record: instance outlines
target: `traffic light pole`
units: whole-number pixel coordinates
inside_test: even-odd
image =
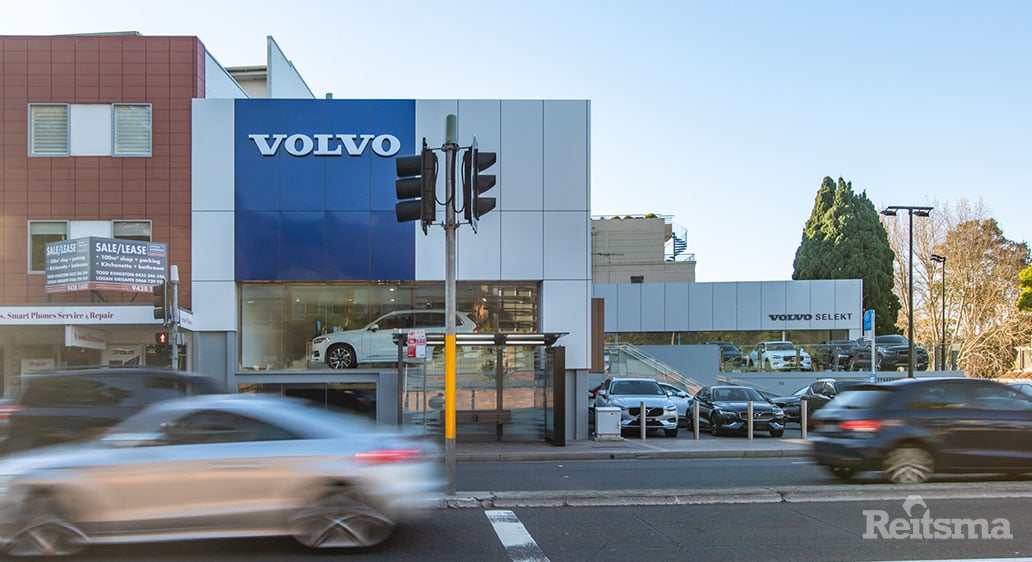
[[[178,265],[170,265],[171,301],[171,305],[169,314],[170,328],[170,338],[171,370],[178,370],[178,347],[179,325],[179,301],[178,297],[179,279]]]
[[[455,449],[456,437],[456,264],[456,241],[457,229],[455,205],[456,184],[455,177],[456,158],[459,148],[456,129],[456,116],[449,114],[446,118],[446,127],[445,142],[442,148],[446,155],[445,172],[446,170],[445,184],[446,196],[445,215],[446,261],[445,298],[446,318],[445,349],[445,451],[448,495],[454,495],[456,491],[456,453]]]

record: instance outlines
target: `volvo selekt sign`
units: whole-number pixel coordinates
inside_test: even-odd
[[[378,156],[389,157],[398,153],[401,148],[401,142],[396,136],[389,134],[316,134],[312,135],[275,133],[277,134],[249,134],[248,138],[253,142],[262,156],[270,157],[275,156],[281,147],[289,154],[296,157],[303,157],[311,154],[315,156],[342,156],[361,157],[368,147]]]

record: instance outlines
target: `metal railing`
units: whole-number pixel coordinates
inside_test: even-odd
[[[683,374],[673,367],[649,355],[632,344],[620,343],[608,346],[604,349],[609,357],[609,374],[623,376],[642,376],[655,378],[659,381],[677,385],[683,387],[694,394],[703,385],[694,379]]]

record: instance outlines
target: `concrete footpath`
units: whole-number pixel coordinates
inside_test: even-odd
[[[809,455],[809,444],[803,439],[759,437],[750,440],[745,437],[730,437],[713,438],[706,436],[697,440],[689,433],[676,438],[669,438],[651,435],[646,439],[628,437],[618,440],[577,440],[567,441],[565,446],[556,446],[543,442],[456,442],[455,454],[457,462],[498,462],[576,460],[639,459],[739,458],[778,457],[800,457]]]

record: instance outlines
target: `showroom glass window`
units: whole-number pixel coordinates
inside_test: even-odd
[[[41,274],[45,272],[46,262],[45,248],[47,243],[60,241],[68,239],[68,221],[30,221],[28,225],[29,233],[29,244],[28,253],[29,259],[28,272]]]
[[[29,156],[69,156],[69,106],[65,104],[29,104]]]
[[[443,284],[396,284],[366,283],[331,284],[271,284],[247,283],[240,286],[240,368],[244,370],[301,370],[324,367],[308,364],[309,343],[317,336],[331,332],[361,329],[388,313],[399,310],[439,310],[445,308]],[[459,283],[457,289],[457,311],[473,319],[480,332],[535,332],[539,330],[538,286],[534,283]]]
[[[112,155],[117,156],[132,156],[149,157],[152,153],[152,113],[150,104],[113,104],[113,142]]]

